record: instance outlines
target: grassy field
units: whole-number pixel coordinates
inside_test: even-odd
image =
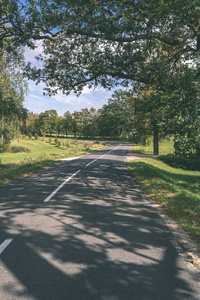
[[[0,184],[6,183],[20,177],[25,176],[38,171],[42,169],[53,165],[54,164],[59,163],[59,159],[77,156],[81,156],[94,151],[107,147],[109,145],[93,141],[83,141],[63,139],[59,139],[61,145],[59,146],[55,144],[54,139],[46,138],[42,140],[32,140],[26,139],[18,141],[13,141],[11,147],[15,146],[20,147],[28,148],[30,152],[11,153],[9,152],[0,154],[1,159],[0,170]]]
[[[159,160],[159,158],[144,158],[133,161],[128,164],[131,171],[136,180],[144,191],[148,194],[150,198],[154,200],[161,205],[174,220],[186,231],[187,231],[190,235],[197,243],[200,252],[200,175],[200,171],[189,171],[171,167]],[[163,154],[171,153],[172,150],[171,145],[171,141],[163,142],[160,153]],[[145,153],[152,154],[147,146],[147,148],[137,146],[136,151],[142,151],[139,153]],[[132,146],[132,151],[135,151],[135,146]]]

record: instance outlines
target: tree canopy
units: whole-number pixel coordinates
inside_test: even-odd
[[[1,148],[4,147],[4,144],[8,144],[11,138],[15,136],[16,132],[18,131],[19,121],[24,119],[26,115],[26,111],[23,106],[24,95],[25,95],[27,89],[27,85],[22,73],[20,68],[23,63],[23,52],[20,48],[17,52],[11,53],[10,55],[6,52],[4,48],[1,48],[0,55],[0,144]]]
[[[198,0],[187,1],[183,0],[123,0],[119,1],[89,0],[71,0],[65,1],[55,0],[51,1],[45,0],[27,0],[21,1],[13,0],[1,1],[1,11],[0,36],[2,40],[13,37],[13,43],[9,45],[8,50],[20,45],[26,45],[34,49],[37,45],[36,41],[42,41],[43,52],[38,58],[42,63],[42,68],[35,69],[29,64],[26,69],[27,75],[38,82],[42,80],[47,84],[46,93],[50,95],[62,90],[64,94],[73,91],[80,93],[86,84],[90,87],[100,85],[106,88],[110,88],[118,84],[126,86],[135,81],[146,83],[152,83],[151,73],[148,66],[152,53],[159,50],[167,51],[168,57],[166,63],[176,63],[184,59],[198,59],[200,47],[200,9]]]

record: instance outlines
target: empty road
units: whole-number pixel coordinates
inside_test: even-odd
[[[127,169],[125,158],[129,148],[128,144],[113,143],[110,147],[71,161],[65,162],[30,176],[15,181],[0,187],[0,300],[30,299],[39,300],[147,300],[167,300],[200,299],[200,282],[199,267],[193,265],[184,259],[183,250],[155,206],[146,199]]]

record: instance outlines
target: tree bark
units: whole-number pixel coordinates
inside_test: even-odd
[[[158,132],[159,134],[157,126],[155,126],[154,131],[153,143],[154,151],[154,155],[159,155],[159,143]]]

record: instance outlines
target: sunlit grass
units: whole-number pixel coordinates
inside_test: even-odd
[[[173,145],[174,143],[172,138],[170,139],[165,139],[160,141],[159,144],[159,154],[162,155],[166,155],[172,153],[174,153],[174,149]],[[153,143],[151,142],[150,144],[146,146],[140,145],[132,145],[132,147],[131,151],[138,153],[149,154],[153,154]]]
[[[200,175],[200,171],[188,171],[173,168],[162,162],[158,159],[148,158],[146,159],[140,159],[129,162],[129,167],[136,180],[144,191],[154,200],[161,204],[161,206],[165,208],[169,215],[173,217],[181,227],[185,229],[198,244],[199,249],[200,251]]]
[[[29,153],[22,152],[20,153],[1,153],[0,176],[0,184],[3,184],[20,177],[25,176],[38,171],[44,168],[51,166],[60,162],[59,159],[85,155],[85,154],[104,148],[109,145],[93,141],[83,141],[63,139],[59,139],[60,145],[56,145],[53,138],[45,138],[41,140],[28,140],[28,139],[17,141],[13,141],[11,146],[15,145],[25,147],[30,149],[32,151]]]

